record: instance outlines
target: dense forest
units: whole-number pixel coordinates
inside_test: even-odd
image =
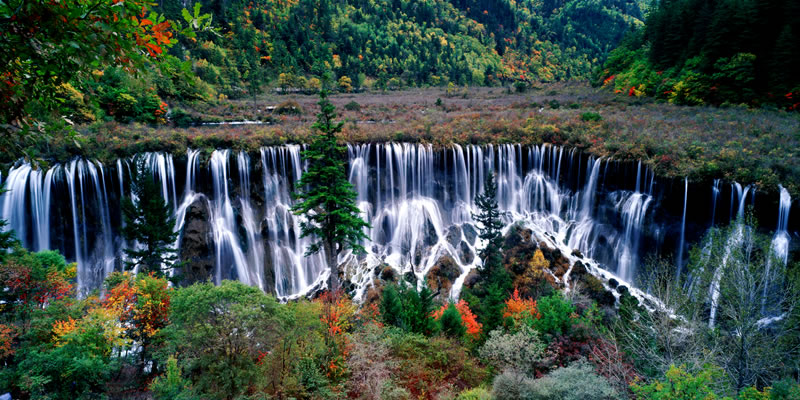
[[[613,86],[617,91],[631,94],[656,96],[679,104],[696,105],[745,104],[753,106],[768,106],[797,110],[800,81],[794,71],[800,70],[800,6],[796,1],[676,0],[663,0],[656,3],[648,15],[646,26],[629,35],[620,47],[612,52],[596,79],[597,84]]]
[[[123,123],[134,121],[152,124],[164,121],[168,105],[253,97],[272,87],[285,91],[316,92],[325,80],[344,91],[429,86],[494,86],[516,84],[521,89],[538,82],[586,79],[630,28],[642,23],[644,2],[577,0],[561,2],[465,1],[320,1],[302,0],[250,1],[238,0],[187,2],[168,0],[155,4],[152,10],[160,18],[197,31],[193,35],[176,34],[153,45],[147,67],[137,69],[133,77],[116,65],[92,69],[90,73],[68,79],[53,88],[63,113],[77,124],[112,118]],[[36,18],[16,20],[20,30],[36,27]],[[25,42],[8,41],[10,57]],[[78,43],[77,38],[65,39],[64,44]],[[31,107],[41,114],[43,107]],[[12,39],[8,30],[2,37]]]

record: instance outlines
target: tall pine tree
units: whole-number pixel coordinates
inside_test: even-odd
[[[501,233],[503,225],[499,208],[496,197],[497,193],[497,186],[494,173],[490,171],[486,178],[483,193],[476,196],[475,202],[479,212],[472,216],[479,225],[479,237],[487,243],[479,254],[483,261],[483,266],[480,273],[483,296],[479,309],[486,331],[490,331],[502,323],[502,313],[505,299],[510,292],[512,283],[510,275],[503,265],[501,249],[503,239]]]
[[[502,258],[500,252],[502,241],[501,231],[503,224],[500,219],[501,213],[496,199],[497,191],[497,186],[493,172],[489,172],[486,177],[483,193],[476,195],[475,203],[479,211],[475,214],[473,214],[473,218],[479,225],[480,232],[479,237],[487,242],[485,246],[479,253],[484,263],[481,273],[487,274],[497,266],[502,264]]]
[[[158,187],[152,177],[152,172],[145,164],[143,159],[138,159],[133,170],[134,177],[132,181],[131,196],[123,199],[121,207],[125,225],[122,230],[123,237],[131,243],[131,248],[124,250],[128,259],[125,263],[126,269],[137,269],[141,272],[153,272],[158,276],[175,267],[178,259],[177,251],[174,245],[179,233],[174,230],[175,219],[172,215],[171,208],[164,199]]]
[[[294,195],[298,201],[291,209],[297,215],[304,215],[307,220],[301,223],[302,237],[312,236],[317,240],[309,246],[306,252],[307,256],[323,251],[330,271],[328,287],[332,292],[339,289],[338,270],[338,255],[348,248],[357,253],[363,253],[364,249],[360,242],[367,238],[362,229],[370,225],[362,219],[355,201],[357,195],[346,176],[346,148],[337,142],[336,134],[342,130],[343,123],[334,121],[336,116],[334,107],[327,98],[327,94],[324,89],[320,94],[320,102],[321,111],[317,116],[317,120],[312,126],[312,130],[318,133],[307,149],[302,152],[302,158],[309,164],[297,186],[298,190]]]

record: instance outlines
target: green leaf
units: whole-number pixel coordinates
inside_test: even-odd
[[[182,8],[182,15],[183,17],[186,22],[191,24],[193,19],[188,10],[184,8],[183,10]],[[199,3],[196,3],[196,5],[199,5]]]

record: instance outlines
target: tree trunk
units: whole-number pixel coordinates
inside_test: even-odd
[[[327,259],[328,266],[330,270],[330,274],[328,282],[328,286],[329,290],[333,293],[338,291],[339,287],[338,270],[338,265],[337,255],[335,251],[335,244],[331,243],[326,243],[325,248],[325,252]]]

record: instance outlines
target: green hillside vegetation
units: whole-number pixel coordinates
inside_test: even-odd
[[[93,73],[63,83],[56,96],[64,102],[62,113],[78,124],[107,119],[119,122],[165,123],[168,108],[177,104],[215,103],[229,99],[249,99],[267,91],[315,93],[327,82],[332,88],[345,92],[369,89],[386,90],[425,86],[490,86],[511,85],[521,92],[538,82],[587,79],[632,26],[641,25],[642,3],[616,0],[525,1],[349,0],[344,2],[299,0],[207,1],[193,3],[165,0],[152,8],[169,20],[192,24],[196,17],[209,13],[212,29],[199,29],[196,35],[175,35],[169,48],[133,75],[114,64],[95,69]]]
[[[618,49],[612,51],[602,70],[595,76],[595,83],[613,87],[617,91],[632,95],[646,95],[655,96],[678,104],[693,105],[709,104],[718,105],[743,103],[753,106],[766,106],[792,110],[800,109],[800,79],[795,72],[800,69],[800,3],[789,0],[768,1],[754,0],[661,0],[648,15],[646,27],[630,35]]]

